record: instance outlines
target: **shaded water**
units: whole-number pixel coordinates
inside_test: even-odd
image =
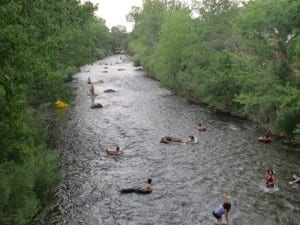
[[[118,56],[113,56],[89,66],[79,74],[78,94],[75,107],[61,137],[60,146],[63,150],[60,163],[64,173],[64,179],[51,205],[53,209],[40,224],[135,225],[165,225],[169,224],[180,225],[213,224],[212,208],[219,203],[224,192],[230,190],[232,207],[230,214],[231,225],[273,225],[282,224],[287,225],[300,224],[300,185],[291,186],[287,183],[293,173],[299,173],[300,152],[287,150],[275,141],[270,144],[259,143],[256,138],[261,135],[253,123],[213,114],[205,108],[191,104],[183,98],[174,96],[166,89],[159,87],[158,83],[144,76],[143,72],[134,70],[131,62],[122,62]],[[126,187],[137,186],[148,178],[152,178],[154,190],[151,195],[139,195],[133,194],[121,195],[116,191],[117,186]],[[200,140],[200,145],[174,144],[159,144],[160,138],[168,133],[180,136],[197,135]],[[264,192],[263,177],[266,170],[270,167],[274,169],[278,178],[279,191],[272,194]],[[101,102],[105,107],[101,109],[90,109],[91,100],[87,95],[88,87],[83,83],[89,75],[94,81],[104,80],[95,84],[95,91],[98,95],[94,102]],[[117,145],[126,146],[125,153],[117,157],[107,156],[104,150]],[[208,131],[199,133],[195,130],[199,121],[208,125]],[[115,89],[116,93],[106,93],[102,91],[109,88]]]

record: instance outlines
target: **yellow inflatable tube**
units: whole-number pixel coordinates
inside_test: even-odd
[[[69,105],[65,102],[61,100],[57,100],[55,104],[57,109],[61,109],[68,108]]]

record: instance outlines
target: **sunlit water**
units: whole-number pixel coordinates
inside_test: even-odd
[[[259,143],[257,139],[261,134],[251,122],[214,114],[204,107],[192,104],[183,98],[172,95],[170,91],[160,87],[157,82],[146,77],[142,71],[136,71],[131,62],[123,62],[119,56],[113,56],[85,67],[78,75],[79,79],[77,95],[76,104],[71,111],[70,119],[64,127],[59,143],[61,150],[61,167],[65,176],[53,200],[49,205],[54,209],[49,212],[44,221],[36,222],[36,224],[139,225],[181,225],[214,224],[212,209],[219,203],[224,192],[229,190],[231,197],[230,223],[237,225],[295,225],[300,223],[300,185],[289,186],[288,182],[292,175],[299,172],[300,151],[287,149],[275,141],[270,144]],[[125,187],[138,186],[148,178],[152,178],[154,190],[152,194],[146,195],[129,194],[121,196],[116,187]],[[201,140],[199,145],[177,144],[159,144],[160,138],[170,133],[179,136],[196,135]],[[273,193],[266,192],[263,179],[264,173],[269,168],[275,169],[279,191]],[[88,88],[85,82],[89,75],[94,82],[101,80],[105,83],[96,82],[95,87],[96,97],[95,102],[101,102],[105,107],[101,109],[90,109],[91,99],[87,96]],[[124,154],[116,157],[106,156],[105,149],[117,145],[126,147]],[[209,127],[206,132],[198,133],[195,128],[201,121]],[[104,93],[104,89],[115,89],[116,93]]]

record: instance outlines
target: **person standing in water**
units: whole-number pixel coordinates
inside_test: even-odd
[[[92,84],[91,78],[89,76],[86,82],[86,84],[90,85],[91,84]]]
[[[90,86],[90,95],[93,96],[95,95],[94,86],[92,83]]]
[[[218,205],[213,211],[213,215],[217,220],[219,225],[220,224],[222,223],[222,218],[223,214],[225,216],[226,224],[229,225],[229,214],[228,214],[231,208],[231,204],[228,201],[229,197],[229,193],[225,193],[222,202],[222,204]]]

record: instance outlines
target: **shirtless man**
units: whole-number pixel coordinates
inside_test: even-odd
[[[205,125],[200,123],[201,124],[198,124],[197,130],[200,131],[206,131],[207,129]]]

